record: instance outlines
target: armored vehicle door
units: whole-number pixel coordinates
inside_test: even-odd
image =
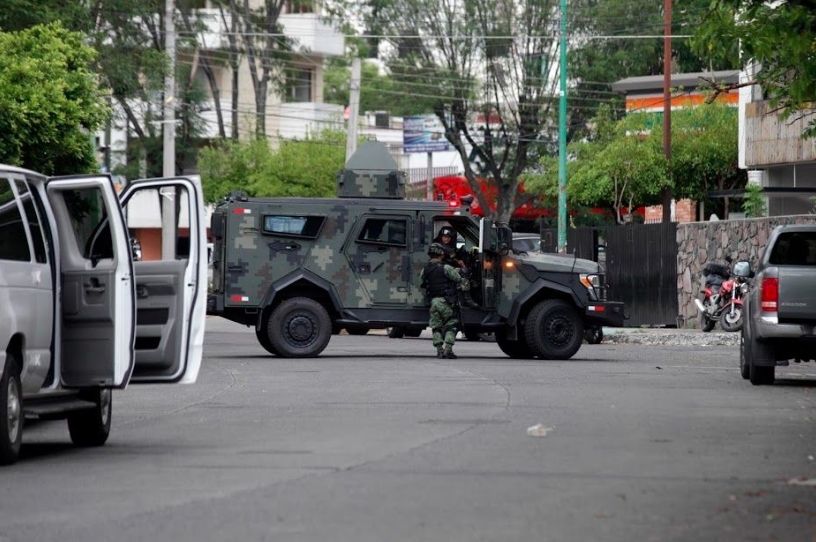
[[[345,307],[398,306],[407,306],[411,293],[411,285],[414,272],[411,265],[411,253],[409,249],[411,216],[396,214],[365,214],[358,220],[344,246],[343,251],[355,280],[335,284]]]
[[[128,227],[135,232],[152,233],[161,240],[161,244],[148,251],[143,243],[142,259],[134,262],[136,301],[135,364],[131,383],[195,383],[202,359],[207,287],[207,247],[204,203],[200,183],[195,178],[170,178],[132,181],[121,195],[121,204],[127,218]]]
[[[57,246],[61,267],[60,279],[61,287],[61,359],[59,373],[62,384],[68,387],[101,386],[119,388],[126,387],[134,365],[134,286],[130,246],[124,219],[111,177],[100,175],[67,177],[49,179],[46,185],[47,195],[58,232]]]

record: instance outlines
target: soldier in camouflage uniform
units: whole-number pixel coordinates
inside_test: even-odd
[[[471,271],[465,262],[466,257],[466,250],[462,247],[457,247],[457,232],[448,226],[444,226],[440,231],[434,242],[441,244],[445,252],[442,262],[460,270],[460,273],[467,279],[459,285],[459,289],[462,293],[462,302],[466,307],[473,308],[478,308],[479,306],[472,298],[470,293],[471,285],[470,277]]]
[[[442,262],[446,253],[445,248],[439,243],[434,242],[430,246],[428,252],[430,260],[421,273],[420,277],[422,286],[425,290],[431,305],[429,326],[433,333],[433,344],[437,350],[437,358],[453,359],[457,357],[453,352],[459,322],[457,318],[458,306],[457,286],[468,281],[453,267]]]

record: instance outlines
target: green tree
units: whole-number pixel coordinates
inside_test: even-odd
[[[570,94],[570,139],[584,137],[590,119],[594,117],[598,104],[615,103],[618,114],[622,114],[623,96],[611,95],[611,84],[626,77],[660,75],[664,73],[664,3],[659,1],[635,2],[628,0],[593,0],[584,6],[569,7],[574,16],[587,22],[581,34],[586,37],[569,51],[569,75],[576,83]],[[726,51],[715,60],[692,49],[688,39],[680,37],[672,39],[672,73],[686,73],[739,68],[737,49]],[[702,23],[710,0],[685,0],[676,3],[672,13],[672,34],[685,35]]]
[[[703,25],[696,31],[694,43],[696,50],[716,60],[739,47],[744,59],[761,66],[752,83],[758,84],[773,106],[781,108],[786,116],[797,115],[812,117],[804,136],[811,137],[816,135],[816,117],[814,117],[813,104],[816,100],[816,56],[813,51],[816,40],[816,3],[812,0],[789,0],[785,2],[767,2],[763,0],[713,0]]]
[[[708,191],[739,188],[745,184],[745,174],[737,166],[737,114],[734,108],[714,103],[675,111],[672,117],[672,160],[666,164],[662,146],[662,121],[659,115],[648,113],[634,113],[616,122],[610,106],[601,107],[592,122],[592,129],[585,140],[571,143],[569,147],[568,180],[568,195],[571,201],[588,205],[613,207],[620,221],[621,209],[658,203],[660,191],[671,183],[675,196],[699,201],[708,199]],[[555,157],[544,157],[541,162],[541,172],[525,179],[525,189],[549,200],[557,198],[557,161]]]
[[[748,183],[745,188],[745,192],[742,203],[742,209],[746,216],[750,218],[755,217],[763,217],[766,213],[766,206],[762,188],[758,183]]]
[[[94,59],[94,51],[85,44],[81,35],[69,31],[56,22],[15,32],[0,32],[0,140],[0,162],[27,167],[45,174],[91,172],[97,169],[94,148],[89,134],[101,126],[107,116],[108,111],[90,66]]]
[[[336,175],[345,162],[345,133],[327,130],[319,135],[301,140],[283,140],[278,150],[271,150],[266,140],[238,141],[227,141],[219,146],[202,149],[199,156],[199,166],[204,187],[205,200],[215,202],[233,190],[242,190],[251,196],[284,197],[330,197],[336,193]]]

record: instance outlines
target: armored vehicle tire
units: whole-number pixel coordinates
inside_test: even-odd
[[[317,357],[325,348],[331,337],[331,322],[328,312],[320,303],[312,299],[304,297],[296,297],[285,300],[272,312],[267,325],[267,335],[273,350],[279,352],[280,357],[295,358]]]
[[[531,359],[535,357],[535,355],[524,340],[511,340],[506,338],[506,333],[500,331],[495,334],[497,344],[503,353],[514,359]]]
[[[266,351],[273,355],[277,356],[281,355],[273,346],[269,339],[267,332],[268,326],[268,319],[265,325],[260,329],[256,329],[255,333],[259,343]]]
[[[13,356],[8,356],[6,365],[3,375],[0,379],[0,465],[6,465],[14,463],[18,458],[21,445],[24,418],[22,410],[22,389],[17,362]]]
[[[369,328],[365,327],[355,326],[346,327],[346,332],[350,335],[360,336],[365,335],[369,332]]]
[[[68,417],[68,427],[71,440],[75,445],[83,447],[94,447],[104,445],[110,435],[112,412],[112,394],[110,389],[94,388],[80,392],[80,398],[94,403],[95,407],[70,413]]]
[[[406,331],[405,327],[401,326],[396,326],[388,329],[388,337],[396,339],[403,338],[405,335]]]
[[[414,328],[407,328],[405,331],[405,336],[415,338],[420,337],[423,330],[424,329]]]
[[[482,339],[481,334],[479,331],[471,331],[465,330],[464,333],[466,340],[471,341],[477,342],[481,340]]]
[[[571,358],[578,350],[582,344],[584,337],[584,326],[581,318],[574,307],[565,301],[558,299],[549,299],[540,302],[533,308],[525,323],[525,338],[527,343],[536,355],[546,359],[563,360]]]

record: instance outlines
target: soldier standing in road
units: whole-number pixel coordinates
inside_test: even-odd
[[[440,231],[434,242],[441,244],[445,252],[443,259],[443,263],[460,270],[467,280],[460,284],[459,289],[462,293],[462,302],[466,307],[473,308],[478,308],[478,304],[473,300],[470,294],[471,283],[469,279],[471,272],[465,262],[466,253],[464,249],[456,246],[457,233],[451,227],[445,226]]]
[[[457,358],[453,350],[459,323],[457,318],[458,304],[457,286],[468,281],[453,267],[442,262],[446,253],[445,248],[439,243],[435,242],[430,245],[428,252],[430,259],[429,263],[425,266],[420,275],[421,285],[425,290],[431,305],[429,326],[433,333],[433,344],[437,350],[437,358],[453,359]]]

